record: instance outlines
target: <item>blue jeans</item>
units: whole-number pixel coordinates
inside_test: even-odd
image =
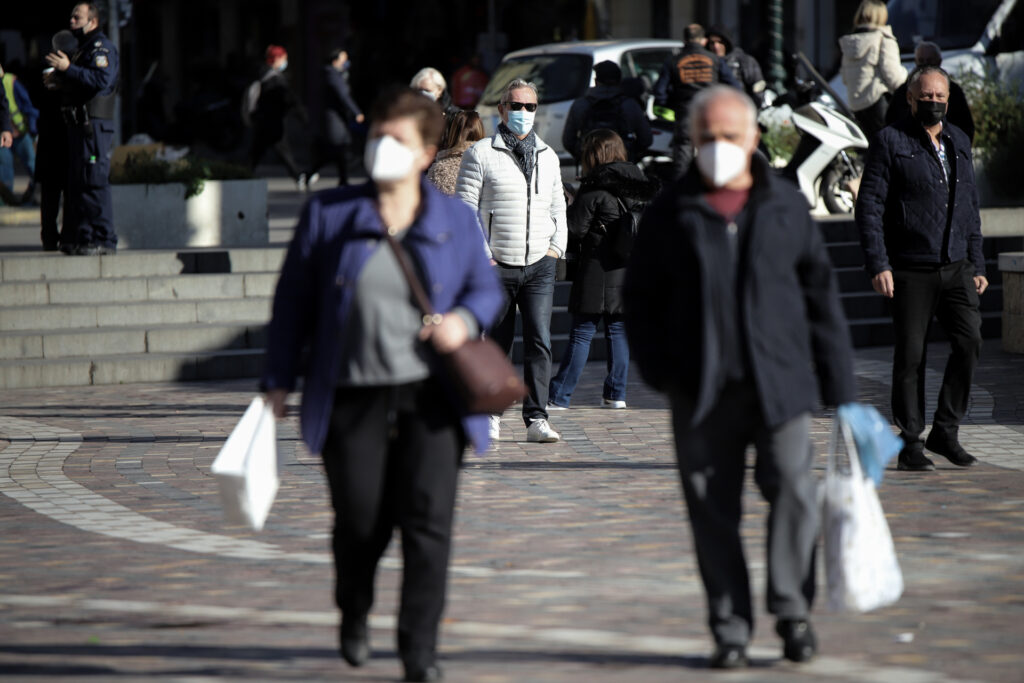
[[[0,182],[9,189],[13,189],[15,172],[13,158],[16,154],[27,170],[30,179],[34,177],[35,167],[35,148],[31,135],[25,134],[14,139],[11,148],[0,148]]]
[[[511,352],[514,339],[516,308],[522,313],[524,381],[528,389],[528,394],[523,403],[523,417],[526,424],[536,419],[547,419],[548,384],[550,379],[551,363],[550,325],[553,299],[556,259],[546,255],[538,262],[525,266],[510,266],[498,263],[496,267],[506,295],[506,308],[491,332],[491,337],[507,353]]]
[[[570,334],[569,344],[557,374],[551,382],[549,400],[553,404],[563,407],[569,407],[571,397],[588,359],[590,346],[598,324],[603,318],[606,330],[607,372],[603,388],[603,398],[610,400],[625,400],[629,363],[629,350],[625,334],[624,318],[620,315],[600,314],[575,314],[573,318],[573,324]]]

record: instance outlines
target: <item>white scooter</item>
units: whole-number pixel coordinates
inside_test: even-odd
[[[846,107],[835,97],[826,83],[801,53],[798,58],[810,72],[813,83],[808,83],[797,93],[788,93],[778,101],[762,111],[758,120],[763,124],[789,118],[800,134],[800,140],[792,157],[781,173],[795,182],[813,210],[823,203],[826,210],[833,214],[848,214],[852,212],[864,165],[863,156],[857,150],[867,150],[868,140]],[[791,101],[795,98],[802,103],[795,107],[779,103],[785,100]],[[821,90],[826,92],[817,98]]]

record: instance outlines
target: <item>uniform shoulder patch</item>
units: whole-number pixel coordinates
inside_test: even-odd
[[[95,60],[95,66],[101,68],[107,68],[109,62],[107,56],[102,54],[96,56],[94,62]]]
[[[102,46],[102,42],[97,40],[94,44],[94,47],[100,47]]]

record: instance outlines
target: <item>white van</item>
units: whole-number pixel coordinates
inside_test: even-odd
[[[952,75],[971,72],[983,75],[990,68],[1003,80],[1024,84],[1024,0],[889,0],[888,5],[889,20],[900,46],[903,64],[910,72],[914,67],[914,48],[919,41],[928,40],[937,43],[943,52],[943,68]],[[829,83],[841,97],[846,98],[846,89],[838,75]]]
[[[535,83],[539,91],[539,106],[534,126],[538,135],[558,153],[564,167],[573,167],[573,159],[562,147],[562,134],[568,112],[574,100],[584,95],[587,89],[594,85],[593,66],[608,59],[620,65],[624,79],[642,77],[650,87],[655,84],[662,66],[674,52],[682,48],[681,41],[649,39],[629,40],[582,41],[541,45],[512,52],[506,55],[494,72],[477,108],[488,136],[493,134],[499,121],[497,108],[503,88],[512,80],[518,78]],[[652,127],[654,139],[651,149],[667,153],[672,132],[666,127]],[[647,92],[647,112],[651,116],[651,97]]]

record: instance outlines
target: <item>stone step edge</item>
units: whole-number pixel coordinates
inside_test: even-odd
[[[0,338],[8,338],[26,336],[95,334],[129,332],[168,332],[194,330],[208,331],[220,328],[241,328],[264,327],[269,323],[269,316],[267,319],[255,320],[212,322],[174,323],[159,323],[136,325],[115,326],[111,325],[83,328],[54,328],[23,330],[6,330],[0,329]]]

